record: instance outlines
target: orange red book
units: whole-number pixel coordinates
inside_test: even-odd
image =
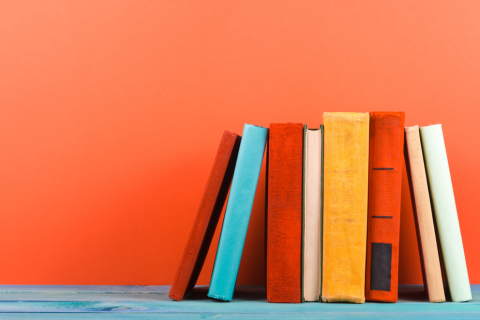
[[[266,266],[267,270],[266,279],[267,302],[300,303],[302,298],[301,286],[302,222],[302,210],[303,142],[304,133],[303,124],[295,124],[271,124],[269,133],[267,178],[268,188],[267,211],[267,229]]]
[[[373,301],[394,302],[398,301],[398,271],[400,223],[401,189],[405,114],[401,112],[370,112],[370,132],[369,139],[370,149],[369,164],[368,229],[366,275],[366,300]]]

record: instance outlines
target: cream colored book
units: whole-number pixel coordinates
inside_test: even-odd
[[[321,293],[322,237],[322,218],[323,196],[322,184],[323,176],[323,125],[318,129],[308,129],[305,124],[304,129],[304,182],[303,199],[304,203],[303,218],[303,230],[302,235],[303,239],[302,266],[302,280],[303,284],[302,289],[302,301],[319,301]]]
[[[462,240],[451,179],[442,128],[440,124],[420,128],[420,132],[430,191],[438,232],[448,286],[450,291],[451,297],[454,302],[467,301],[472,299],[471,291]]]
[[[419,126],[405,127],[405,136],[406,152],[405,157],[413,204],[414,214],[417,231],[417,236],[422,267],[423,278],[430,302],[441,302],[445,301],[445,296],[440,262],[435,231],[427,180],[419,130]]]

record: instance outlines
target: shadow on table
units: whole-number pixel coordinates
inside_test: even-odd
[[[254,301],[266,301],[266,291],[265,286],[236,286],[233,300]],[[401,285],[399,288],[399,302],[428,302],[428,296],[423,286],[424,285]],[[208,297],[208,286],[197,286],[183,299],[193,301],[210,300],[214,300]],[[222,300],[215,300],[220,302]]]
[[[429,302],[427,293],[426,292],[423,285],[402,285],[400,286],[399,287],[399,302]]]
[[[266,301],[266,293],[265,286],[249,286],[245,285],[243,286],[236,286],[234,294],[234,300],[253,301]],[[208,297],[208,286],[197,286],[186,296],[185,296],[184,300],[196,301],[203,300],[213,300],[221,302],[221,300],[212,299]]]

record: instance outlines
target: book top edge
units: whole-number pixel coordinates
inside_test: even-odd
[[[369,116],[369,113],[367,112],[362,113],[352,112],[325,112],[324,111],[323,116],[337,116],[346,117],[363,116]]]
[[[295,126],[303,127],[307,126],[301,123],[272,123],[271,122],[270,127],[274,126],[272,127],[278,127]]]
[[[405,119],[405,113],[403,112],[377,111],[373,111],[375,112],[369,112],[371,118],[377,120],[379,120],[387,118],[395,118],[400,119],[403,123]]]
[[[251,124],[245,123],[244,127],[251,126],[249,127],[254,127],[262,129],[269,129],[265,127],[264,127]]]
[[[304,130],[310,130],[312,131],[321,130],[321,129],[323,125],[324,124],[321,124],[317,127],[319,128],[308,128],[308,126],[306,123],[304,126]]]
[[[419,126],[417,125],[413,125],[415,126],[405,127],[405,131],[409,132],[407,131],[419,130]]]
[[[440,128],[443,126],[440,124],[433,124],[435,125],[423,126],[419,128],[423,130],[431,128],[433,129],[434,128]]]
[[[325,125],[325,120],[330,119],[342,119],[348,121],[354,121],[367,122],[367,124],[370,120],[370,115],[367,111],[367,113],[360,113],[340,112],[324,112],[323,115],[324,123]]]
[[[372,115],[381,115],[379,116],[386,115],[401,116],[403,115],[404,117],[405,113],[406,112],[400,111],[370,111],[369,113]]]
[[[227,135],[235,137],[239,136],[239,135],[233,132],[226,130],[224,132],[224,136]]]

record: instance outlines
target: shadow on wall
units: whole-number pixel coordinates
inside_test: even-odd
[[[401,199],[401,214],[399,260],[399,284],[422,284],[420,258],[418,248],[416,232],[410,191],[405,164],[403,160],[402,176]]]
[[[237,280],[237,284],[244,285],[266,284],[265,259],[265,219],[266,215],[265,208],[265,202],[266,166],[265,155],[258,183],[248,230],[238,276]]]
[[[266,283],[265,272],[265,199],[266,163],[266,154],[263,161],[254,201],[248,229],[243,252],[237,280],[237,285],[262,285]],[[203,268],[200,275],[197,285],[208,285],[212,274],[215,257],[224,217],[226,207],[226,203],[225,205]]]

